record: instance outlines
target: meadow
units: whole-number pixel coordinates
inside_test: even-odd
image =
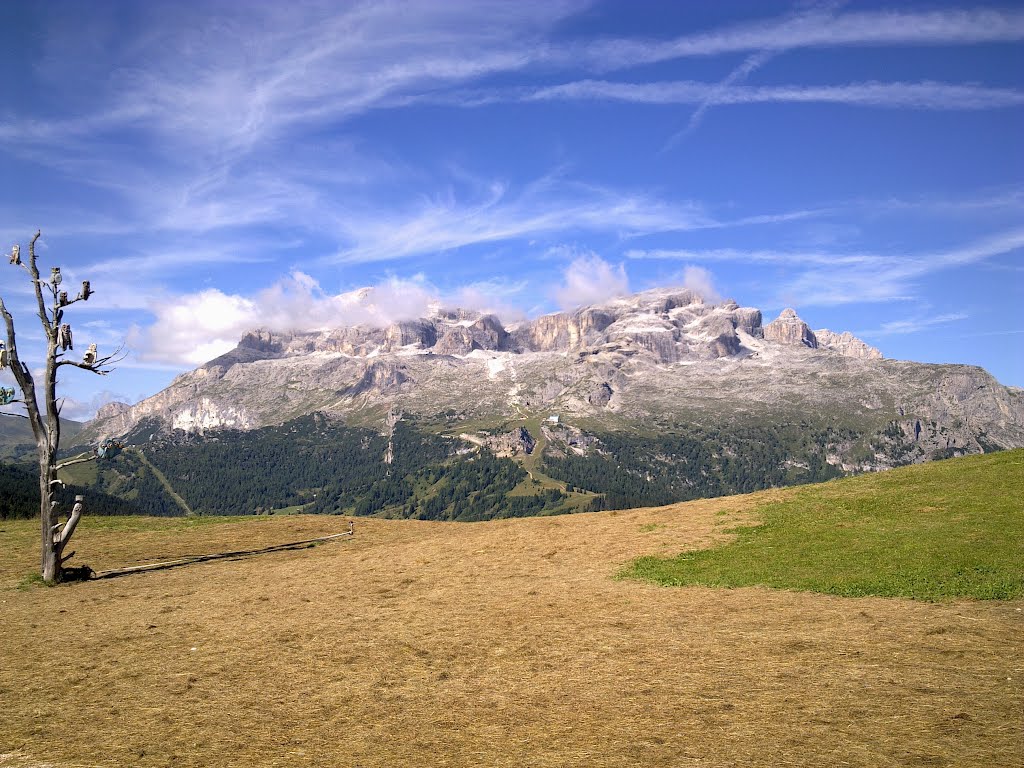
[[[0,766],[23,768],[98,766],[731,766],[1021,766],[1024,741],[1024,622],[1020,552],[1024,450],[908,468],[818,485],[642,509],[464,524],[357,518],[354,537],[307,548],[49,587],[33,584],[38,532],[34,521],[0,522]],[[190,555],[270,546],[343,531],[347,518],[291,515],[238,518],[86,518],[75,537],[76,558],[97,571]]]

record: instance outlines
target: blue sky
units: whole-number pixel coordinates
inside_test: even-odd
[[[127,346],[128,357],[105,379],[74,370],[62,384],[70,415],[82,417],[110,398],[134,401],[161,390],[176,375],[232,347],[246,327],[313,328],[356,322],[384,323],[422,313],[431,300],[496,311],[511,321],[651,287],[686,284],[774,315],[792,305],[812,327],[852,331],[894,358],[982,365],[1007,384],[1024,385],[1024,10],[1014,4],[823,2],[291,2],[3,2],[0,6],[0,242],[5,250],[42,229],[41,262],[61,265],[70,282],[90,278],[97,295],[69,312],[78,345]],[[17,316],[24,357],[35,334],[23,275],[0,261],[0,293]]]

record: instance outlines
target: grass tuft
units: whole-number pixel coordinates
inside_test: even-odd
[[[49,587],[54,585],[51,583],[45,581],[40,573],[37,572],[26,575],[17,585],[17,589],[24,591],[39,586]]]
[[[715,587],[763,586],[855,597],[866,596],[902,597],[931,601],[955,598],[1014,599],[1024,596],[1024,451],[1019,450],[932,463],[807,487],[755,511],[762,524],[730,529],[737,539],[716,549],[687,552],[671,558],[643,557],[636,560],[621,575],[673,586],[696,585]]]

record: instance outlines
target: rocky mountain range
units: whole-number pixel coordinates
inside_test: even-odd
[[[868,470],[944,456],[1024,446],[1024,392],[1002,385],[981,368],[959,365],[934,365],[884,359],[879,351],[848,333],[812,329],[790,308],[765,325],[760,310],[728,301],[710,304],[692,290],[652,290],[592,306],[505,326],[495,315],[438,307],[426,317],[381,328],[362,326],[295,332],[259,328],[245,334],[235,349],[176,379],[167,389],[133,406],[110,404],[82,432],[80,442],[125,435],[143,426],[151,431],[195,433],[220,428],[250,430],[316,412],[336,415],[348,423],[388,431],[402,414],[436,421],[447,433],[497,441],[513,454],[517,433],[557,451],[585,453],[601,447],[578,437],[606,432],[663,433],[690,426],[728,429],[781,422],[832,427],[845,436],[827,445],[828,463],[845,471]]]

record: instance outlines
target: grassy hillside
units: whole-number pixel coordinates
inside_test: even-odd
[[[35,457],[35,442],[29,422],[23,418],[0,415],[0,461],[8,460],[15,461],[33,461]],[[67,444],[81,431],[84,425],[80,422],[62,419],[62,436]]]
[[[934,602],[755,588],[665,588],[615,575],[639,555],[702,551],[746,536],[727,531],[751,527],[817,491],[820,515],[842,506],[848,513],[830,517],[832,527],[858,522],[889,499],[914,499],[908,521],[931,521],[944,493],[961,483],[987,494],[978,477],[998,477],[992,466],[1022,460],[1021,452],[932,465],[948,472],[941,487],[920,483],[915,471],[654,508],[454,525],[426,521],[357,519],[354,538],[310,548],[47,588],[18,586],[38,562],[38,527],[34,521],[0,522],[0,702],[0,767],[154,766],[468,766],[823,766],[1020,766],[1020,713],[1024,708],[1023,601],[955,600]],[[306,540],[347,528],[347,521],[331,516],[296,515],[287,517],[85,518],[76,536],[77,560],[99,569]]]
[[[807,487],[758,509],[758,525],[738,528],[736,541],[717,549],[684,553],[674,558],[641,557],[624,573],[668,585],[698,585],[732,587],[758,585],[850,596],[874,595],[935,599],[962,597],[1011,599],[1024,596],[1024,449],[926,464]]]

